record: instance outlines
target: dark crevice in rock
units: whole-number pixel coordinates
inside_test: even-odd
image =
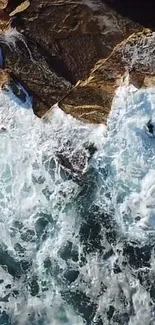
[[[10,72],[10,75],[13,81],[13,82],[10,83],[10,86],[14,94],[15,95],[20,99],[21,99],[21,95],[20,97],[18,96],[19,90],[19,86],[18,88],[19,80],[22,87],[23,87],[28,94],[32,96],[32,105],[33,111],[36,116],[41,117],[38,112],[38,103],[39,103],[44,107],[46,108],[47,107],[47,103],[43,100],[41,96],[40,96],[34,92],[28,87],[26,83],[23,82],[17,74],[15,75],[14,73]],[[22,93],[22,99],[24,95]],[[49,110],[50,108],[50,104],[48,108]]]
[[[24,88],[27,93],[31,93],[30,89],[29,89],[25,83],[19,79],[18,75],[16,75],[12,72],[10,72],[11,79],[13,80],[10,84],[10,86],[14,94],[18,97],[18,95],[16,93],[16,88],[20,81],[21,86]],[[32,95],[33,97],[33,94]]]
[[[96,62],[103,57],[106,57],[108,53],[106,46],[104,49],[101,40],[101,35],[97,34],[96,35],[92,35],[88,34],[79,35],[75,36],[70,36],[60,39],[57,40],[57,43],[60,50],[60,56],[74,77],[74,83],[75,83],[80,80],[84,80],[89,77],[90,72],[92,68],[93,68]]]
[[[21,4],[23,4],[21,3],[25,0],[9,0],[7,8],[5,10],[10,13],[12,11],[18,6]]]
[[[13,81],[11,81],[10,86],[12,90],[12,91],[14,94],[15,95],[23,102],[27,101],[26,100],[26,94],[20,86],[18,82],[17,84]]]
[[[35,43],[25,38],[23,43],[20,39],[16,43],[16,49],[12,49],[6,44],[1,44],[3,55],[5,58],[4,66],[16,82],[18,80],[30,95],[33,96],[33,109],[35,114],[39,116],[43,116],[51,106],[56,103],[58,98],[62,98],[65,93],[70,89],[71,83],[67,81],[66,72],[64,79],[62,75],[60,77],[55,71],[55,65],[51,63],[51,56],[42,51],[42,48]]]
[[[37,52],[38,54],[38,56],[43,57],[48,65],[49,68],[57,74],[57,76],[61,78],[61,77],[68,81],[72,84],[74,85],[76,82],[75,78],[71,72],[67,69],[66,65],[61,58],[57,57],[54,55],[52,56],[46,49],[42,47],[38,44],[34,40],[29,38],[30,39],[25,39],[27,45],[27,49],[26,47],[24,43],[25,42],[19,41],[21,40],[16,41],[17,49],[18,52],[18,48],[24,57],[30,58],[31,54],[32,56],[32,60],[31,64],[34,64],[33,60],[34,51],[35,49],[35,57]],[[3,53],[4,61],[4,67],[5,65],[5,56]],[[34,59],[34,60],[37,64],[37,60]],[[29,52],[28,50],[29,48]]]
[[[151,28],[155,30],[155,23],[154,4],[154,0],[143,1],[127,0],[102,0],[103,3],[105,3],[113,9],[123,16],[127,17],[133,21],[134,21],[143,25],[143,26]]]
[[[55,55],[51,55],[46,49],[41,46],[36,42],[32,40],[31,41],[30,37],[28,41],[36,46],[38,51],[41,55],[42,56],[46,58],[46,61],[51,69],[53,71],[60,77],[62,77],[68,81],[72,84],[74,85],[76,82],[76,80],[72,73],[68,69],[64,61],[59,57]]]

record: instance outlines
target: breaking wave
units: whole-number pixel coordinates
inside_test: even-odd
[[[30,105],[30,98],[23,104],[16,100],[12,92],[0,93],[0,207],[0,324],[5,325],[66,325],[107,325],[151,325],[155,324],[154,244],[155,222],[155,136],[154,132],[155,112],[155,89],[137,90],[131,86],[123,85],[117,90],[107,128],[102,125],[96,126],[84,124],[66,115],[57,107],[43,119],[39,119],[33,115]],[[90,147],[96,149],[91,152]]]

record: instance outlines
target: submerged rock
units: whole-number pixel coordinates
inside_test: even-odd
[[[77,182],[78,183],[82,182],[83,178],[83,176],[87,170],[89,161],[93,155],[97,150],[97,149],[93,143],[85,143],[82,148],[74,149],[71,145],[67,146],[67,144],[61,151],[57,152],[56,153],[56,158],[57,156],[59,162],[62,167],[61,176],[64,178],[71,179]]]
[[[151,119],[150,119],[147,124],[147,128],[149,133],[152,135],[154,134],[154,126]]]

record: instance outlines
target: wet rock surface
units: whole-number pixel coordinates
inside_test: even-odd
[[[41,116],[64,95],[71,87],[71,83],[61,76],[58,76],[58,73],[52,69],[50,60],[48,56],[40,51],[40,48],[35,43],[26,41],[25,45],[21,40],[17,40],[16,50],[14,51],[6,44],[1,45],[5,54],[5,66],[12,77],[20,81],[28,92],[33,96],[33,107],[34,111],[37,115]]]
[[[7,71],[0,69],[0,88],[2,88],[2,89],[8,84],[10,84],[11,80],[10,76]]]
[[[97,150],[96,146],[92,143],[84,143],[83,146],[75,150],[71,144],[67,143],[61,151],[57,151],[56,154],[58,161],[62,168],[61,171],[61,176],[65,179],[63,180],[70,179],[71,179],[79,184],[83,184],[82,183],[88,170],[89,162],[93,155]]]
[[[60,101],[59,106],[67,113],[71,114],[77,118],[87,122],[98,123],[106,123],[111,107],[115,92],[121,82],[129,82],[137,88],[150,86],[154,84],[155,66],[154,45],[155,35],[150,29],[145,29],[141,32],[133,34],[126,40],[117,45],[107,59],[103,59],[97,62],[88,79],[79,83],[76,87],[72,89],[62,101]],[[148,56],[148,51],[152,55]]]
[[[143,30],[143,26],[149,26],[143,15],[146,6],[142,5],[142,14],[131,15],[131,5],[127,1],[123,4],[119,1],[104,1],[82,0],[78,2],[74,0],[60,1],[39,0],[23,1],[13,0],[1,5],[1,32],[0,43],[5,60],[4,69],[13,79],[18,80],[33,97],[33,105],[34,113],[40,117],[44,115],[54,104],[59,103],[60,108],[67,113],[85,122],[100,123],[106,123],[110,110],[115,91],[126,72],[130,72],[128,81],[138,88],[154,84],[154,34],[149,30]],[[151,13],[151,3],[147,6]],[[133,9],[137,6],[133,4]]]
[[[25,10],[29,7],[30,3],[30,1],[28,0],[22,1],[24,0],[16,0],[12,1],[6,0],[1,0],[0,3],[0,35],[4,35],[9,32],[11,31],[12,27],[11,25],[13,20],[12,17],[14,18],[15,15]]]
[[[29,7],[23,6],[23,13],[15,8],[20,8],[22,1],[10,1],[6,10],[8,14],[19,12],[14,17],[11,25],[18,31],[14,37],[18,40],[16,48],[9,46],[1,40],[1,45],[3,49],[3,54],[5,58],[5,68],[14,76],[20,80],[29,92],[33,95],[34,101],[34,113],[41,117],[50,107],[64,97],[68,91],[80,80],[86,80],[89,76],[97,61],[102,58],[109,56],[114,47],[133,32],[141,29],[140,25],[120,15],[111,9],[101,1],[93,3],[92,1],[51,1],[32,0]],[[99,122],[100,114],[97,122]]]

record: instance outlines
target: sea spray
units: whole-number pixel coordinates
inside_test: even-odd
[[[24,104],[15,103],[15,97],[10,93],[1,92],[0,98],[1,122],[5,125],[6,131],[0,133],[0,174],[0,219],[1,227],[0,250],[0,294],[1,316],[0,320],[1,324],[39,325],[76,324],[138,325],[153,324],[154,320],[154,207],[154,138],[148,131],[147,124],[150,119],[154,124],[154,89],[138,90],[126,85],[120,87],[115,97],[107,128],[84,124],[66,115],[57,107],[53,108],[52,116],[48,119],[39,119],[33,115],[32,110],[24,110]],[[65,144],[72,143],[71,147],[79,151],[86,144],[86,139],[98,149],[91,158],[85,170],[80,184],[65,174],[57,156],[57,152],[65,152]]]

